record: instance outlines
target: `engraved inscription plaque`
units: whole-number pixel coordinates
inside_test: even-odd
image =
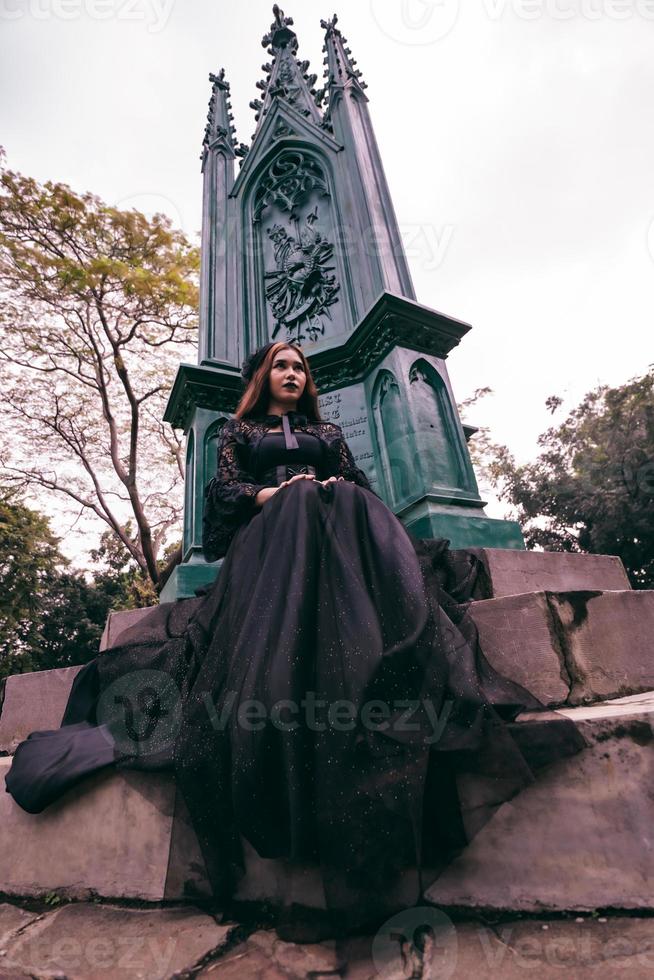
[[[326,421],[333,421],[341,427],[345,438],[352,452],[356,463],[366,474],[373,489],[378,492],[378,481],[374,453],[364,389],[362,385],[353,385],[348,387],[319,396],[319,404],[321,415]]]

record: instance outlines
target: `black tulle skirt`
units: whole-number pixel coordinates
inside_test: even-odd
[[[422,869],[441,868],[458,853],[500,805],[534,780],[539,767],[580,750],[585,743],[572,721],[553,712],[532,722],[515,722],[519,712],[546,710],[528,691],[498,674],[484,658],[468,608],[479,566],[473,555],[450,552],[447,541],[415,539],[376,495],[346,480],[324,486],[302,479],[280,490],[235,534],[214,585],[203,596],[156,608],[77,673],[60,730],[34,733],[18,746],[6,787],[23,808],[35,813],[101,767],[171,771],[197,835],[214,898],[229,901],[245,868],[241,835],[264,857],[316,863],[321,869],[327,907],[348,928],[397,910],[393,899],[398,881],[414,868],[417,900],[432,880],[422,881]]]

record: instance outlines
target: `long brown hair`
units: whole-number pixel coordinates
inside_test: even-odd
[[[275,359],[280,350],[289,348],[295,351],[303,363],[306,379],[305,387],[296,405],[295,411],[306,415],[309,420],[322,421],[318,401],[318,391],[312,376],[309,364],[303,352],[296,344],[281,341],[272,345],[265,355],[261,363],[255,371],[240,400],[235,412],[235,417],[260,416],[267,414],[270,397],[269,375]]]

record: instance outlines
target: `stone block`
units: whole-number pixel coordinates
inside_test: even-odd
[[[598,908],[651,909],[654,905],[650,882],[654,879],[654,843],[651,830],[654,819],[654,753],[654,691],[643,695],[577,708],[565,709],[561,712],[576,721],[589,745],[584,751],[571,758],[554,763],[540,772],[536,781],[510,802],[503,805],[460,855],[425,892],[426,899],[436,905],[532,912],[547,910],[592,910]]]
[[[67,977],[79,980],[132,980],[146,977],[150,980],[165,980],[171,976],[189,975],[195,965],[209,955],[219,955],[237,926],[218,924],[211,916],[196,909],[134,909],[75,902],[51,912],[40,921],[29,925],[11,945],[4,960],[5,967],[25,971],[24,976],[40,977]]]
[[[151,610],[158,608],[155,606],[129,610],[113,611],[109,613],[101,639],[99,649],[102,651],[116,644],[121,633],[123,633],[128,629],[140,622]]]
[[[620,558],[613,556],[527,551],[503,548],[466,548],[466,552],[476,555],[483,563],[485,574],[479,583],[475,599],[499,598],[524,593],[547,591],[585,591],[590,590],[607,591],[614,590],[621,591],[630,589],[630,584]]]
[[[107,769],[89,776],[80,786],[74,787],[40,814],[26,814],[8,793],[0,791],[0,893],[37,897],[53,890],[67,899],[87,899],[96,895],[106,898],[134,898],[155,901],[193,900],[211,895],[204,864],[183,800],[177,797],[173,780],[168,774]],[[261,857],[245,838],[241,838],[246,871],[234,894],[235,901],[323,909],[326,905],[319,866]],[[400,905],[415,900],[417,874],[410,870],[398,884],[394,897]],[[0,759],[1,788],[12,760]],[[172,819],[175,806],[177,819]]]
[[[545,704],[556,705],[567,702],[570,691],[570,683],[547,595],[542,592],[474,602],[470,608],[470,614],[478,629],[481,648],[491,665],[503,675],[524,686]]]
[[[651,654],[650,638],[654,633],[654,591],[628,591],[618,592],[532,593],[476,602],[470,605],[470,614],[478,628],[481,647],[489,661],[497,670],[526,687],[543,702],[550,705],[577,705],[654,689],[654,659]]]
[[[351,973],[346,971],[348,963],[341,953],[342,941],[331,940],[320,942],[284,942],[271,930],[258,930],[249,935],[245,942],[233,947],[221,958],[208,966],[197,975],[200,980],[244,980],[258,978],[262,980],[305,980],[309,978],[324,980],[346,976],[351,977]],[[369,977],[377,976],[376,972],[370,972]]]
[[[598,595],[579,593],[559,593],[549,596],[551,607],[559,622],[561,641],[571,681],[569,704],[582,703],[591,693],[595,697],[608,698],[636,693],[654,688],[654,655],[652,647],[654,632],[654,590],[611,591]]]
[[[29,924],[37,918],[36,913],[5,903],[0,904],[0,949],[4,949],[9,941]]]
[[[26,738],[32,731],[56,729],[60,726],[72,684],[81,666],[69,667],[11,675],[5,679],[4,695],[0,709],[0,753],[13,753],[18,743]]]
[[[155,773],[117,772],[111,767],[92,774],[78,787],[73,787],[40,814],[29,814],[22,810],[5,790],[4,779],[12,760],[8,757],[0,760],[0,828],[0,892],[13,895],[35,896],[53,890],[72,898],[89,898],[93,894],[109,897],[131,897],[157,901],[164,898],[164,886],[170,848],[174,790],[170,777]]]
[[[183,800],[177,798],[173,779],[168,774],[106,769],[89,776],[80,786],[74,787],[40,814],[27,814],[4,789],[4,779],[12,758],[0,759],[0,891],[8,895],[38,896],[53,890],[69,898],[84,899],[96,894],[108,898],[136,898],[154,901],[196,898],[210,895],[204,864]],[[234,897],[241,901],[295,902],[309,907],[324,908],[324,895],[318,867],[304,867],[295,863],[261,858],[247,840],[242,839],[247,872]],[[175,804],[178,819],[173,822]]]

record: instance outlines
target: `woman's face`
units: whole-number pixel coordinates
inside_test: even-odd
[[[269,375],[270,394],[272,399],[289,410],[293,409],[303,392],[306,385],[307,378],[302,359],[294,348],[283,348],[275,355]]]

